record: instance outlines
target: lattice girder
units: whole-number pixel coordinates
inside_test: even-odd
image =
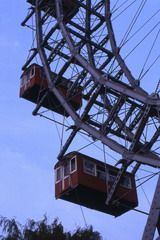
[[[43,1],[32,1],[33,6],[30,14],[23,23],[23,26],[35,13],[37,38],[37,48],[33,50],[33,54],[23,67],[23,69],[31,62],[37,53],[39,53],[50,88],[68,113],[71,117],[75,126],[74,134],[72,133],[59,156],[62,156],[68,148],[77,132],[82,129],[88,133],[93,139],[97,139],[108,146],[116,152],[120,153],[122,157],[128,159],[153,166],[160,166],[159,151],[154,150],[158,148],[157,143],[159,140],[159,112],[160,100],[157,94],[150,95],[141,89],[124,62],[120,64],[121,59],[120,52],[118,51],[111,22],[110,7],[109,1],[104,2],[102,1],[95,5],[90,1],[73,1],[77,4],[73,12],[71,17],[66,20],[65,13],[62,2],[57,0],[52,4],[47,6],[43,4]],[[64,76],[68,76],[73,83],[69,90],[69,98],[76,93],[79,86],[83,86],[83,104],[79,115],[77,114],[66,99],[58,92],[57,87],[59,80]],[[109,72],[110,66],[116,60],[120,67],[116,74]],[[78,8],[81,8],[83,15],[86,18],[84,22],[80,19],[75,21],[73,20],[76,14],[81,14]],[[146,128],[151,128],[152,136],[145,136]],[[53,79],[51,75],[51,71],[57,71],[57,77]],[[34,112],[35,115],[41,106],[41,101]],[[143,122],[142,120],[146,112],[146,108],[148,109],[147,116]],[[53,11],[53,4],[56,9],[56,14],[51,14]],[[72,68],[72,76],[68,75]],[[47,25],[47,29],[43,30],[45,25]],[[78,24],[79,20],[83,24]],[[122,143],[118,143],[120,138]],[[104,18],[104,11],[106,15]],[[58,66],[56,70],[55,65]]]

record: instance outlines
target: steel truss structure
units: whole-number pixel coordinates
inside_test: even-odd
[[[142,163],[156,168],[160,168],[160,156],[158,143],[160,139],[160,100],[157,92],[149,93],[141,88],[139,78],[138,80],[133,76],[123,55],[123,48],[117,44],[116,35],[113,24],[114,14],[114,9],[109,0],[96,1],[88,0],[27,0],[32,6],[28,15],[22,23],[23,26],[29,26],[28,23],[33,16],[35,19],[35,26],[33,27],[36,33],[36,47],[32,48],[32,53],[25,64],[22,69],[25,70],[38,54],[40,58],[50,89],[59,101],[65,110],[71,118],[73,122],[70,135],[59,154],[59,161],[66,152],[78,132],[82,129],[92,139],[99,141],[120,155],[122,159],[118,162],[122,164],[116,180],[106,200],[106,204],[114,204],[112,200],[122,177],[128,166],[133,165],[132,173],[136,173]],[[160,205],[156,198],[160,199],[160,181],[159,179],[147,224],[144,233],[143,239],[153,239],[156,227],[160,236]],[[83,87],[83,103],[80,111],[76,112],[70,104],[69,100],[72,96],[76,95],[80,86]],[[58,84],[62,76],[66,77],[73,83],[69,90],[69,94],[66,98],[58,89]],[[47,92],[38,104],[33,112],[34,116],[38,113],[43,101],[47,96]],[[53,80],[52,72],[56,72],[57,76]]]

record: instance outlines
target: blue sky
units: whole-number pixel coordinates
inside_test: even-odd
[[[21,0],[7,0],[1,2],[0,29],[0,53],[1,57],[0,68],[1,73],[0,86],[1,91],[0,96],[0,104],[1,108],[0,115],[0,205],[0,215],[10,218],[14,217],[23,224],[29,218],[37,220],[42,219],[45,212],[51,221],[57,217],[64,225],[65,229],[69,230],[73,230],[78,226],[85,227],[85,224],[80,207],[70,203],[54,199],[54,182],[53,169],[60,146],[57,140],[58,136],[55,127],[53,123],[41,118],[32,116],[33,104],[24,100],[19,98],[19,90],[20,76],[22,73],[21,68],[26,59],[30,45],[31,33],[27,28],[21,27],[20,24],[25,17],[29,4]],[[83,208],[83,212],[88,225],[92,224],[95,230],[99,231],[105,239],[110,240],[133,240],[141,238],[146,221],[146,216],[136,212],[131,211],[122,216],[117,218],[85,208]],[[139,209],[149,212],[149,205],[141,188],[139,194],[140,204]],[[156,180],[155,179],[144,185],[144,188],[151,202]]]

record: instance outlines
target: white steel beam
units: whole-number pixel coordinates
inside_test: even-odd
[[[144,231],[143,235],[142,240],[153,240],[155,233],[157,227],[159,234],[160,235],[160,174],[159,177],[155,192],[152,203],[149,215],[146,226],[144,230]],[[157,240],[159,240],[160,238],[159,236]]]

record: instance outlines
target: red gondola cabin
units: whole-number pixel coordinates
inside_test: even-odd
[[[37,64],[32,64],[25,70],[21,77],[20,90],[20,97],[21,97],[30,101],[34,103],[38,103],[42,98],[48,89],[48,83],[47,81],[42,67]],[[63,107],[58,100],[51,91],[49,91],[47,96],[42,103],[42,106],[53,111],[58,113],[62,115],[68,116],[67,112],[65,111]],[[81,107],[82,103],[82,87],[78,87],[77,91],[73,96],[68,99],[69,102],[76,111]],[[62,77],[59,82],[57,88],[67,99],[69,86],[73,83],[69,81],[69,80],[63,77]],[[52,72],[53,78],[57,76],[54,72],[53,74]]]
[[[114,200],[118,200],[118,204],[114,205],[106,205],[105,203],[107,196],[107,191],[110,191],[112,185],[115,179],[118,172],[118,168],[109,165],[97,160],[90,157],[77,152],[72,152],[64,156],[65,157],[55,165],[55,197],[71,202],[82,205],[89,208],[97,210],[101,212],[107,213],[117,217],[126,212],[134,208],[138,205],[137,192],[136,192],[134,175],[128,172],[126,172],[116,193]]]

